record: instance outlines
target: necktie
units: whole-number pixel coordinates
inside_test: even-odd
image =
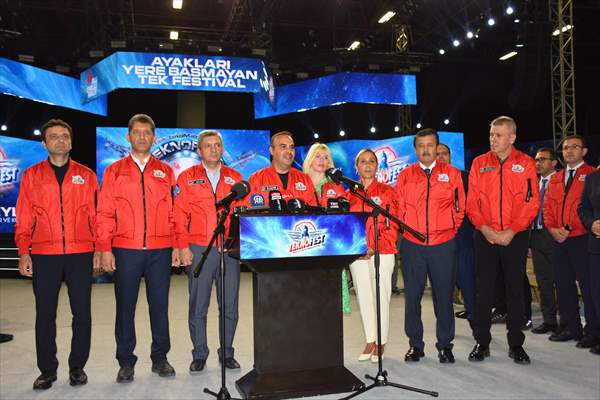
[[[429,168],[425,168],[427,169],[424,169],[424,171],[429,178],[431,171]]]
[[[575,173],[577,171],[574,169],[570,169],[569,172],[569,176],[566,185],[565,189],[565,193],[568,193],[573,182]]]
[[[541,229],[543,228],[543,206],[544,198],[547,186],[548,178],[543,178],[542,181],[542,186],[540,190],[540,205],[537,218],[536,221],[536,227],[534,228]]]

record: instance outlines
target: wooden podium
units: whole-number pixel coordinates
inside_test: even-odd
[[[366,252],[364,224],[365,214],[348,213],[331,215],[272,215],[240,216],[240,259],[250,267],[253,273],[254,369],[235,382],[238,390],[244,399],[283,399],[354,391],[365,385],[344,366],[343,347],[343,329],[341,295],[341,269]],[[264,249],[265,241],[275,249]],[[354,252],[355,254],[339,254],[343,252]]]

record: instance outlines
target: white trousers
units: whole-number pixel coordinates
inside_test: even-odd
[[[356,260],[350,265],[350,269],[360,311],[362,319],[364,331],[367,343],[376,342],[377,336],[376,295],[374,256],[366,260]],[[389,310],[391,295],[391,277],[394,269],[395,259],[394,254],[382,254],[380,258],[380,296],[381,318],[381,344],[385,344],[388,338],[389,324]]]

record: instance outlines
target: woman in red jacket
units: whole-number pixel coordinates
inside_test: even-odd
[[[371,360],[373,362],[378,362],[379,355],[383,356],[384,346],[387,341],[389,326],[389,308],[391,293],[391,277],[393,272],[395,260],[394,255],[397,251],[396,243],[398,226],[392,222],[380,217],[378,222],[380,265],[379,271],[380,277],[381,333],[381,340],[378,351],[376,344],[377,337],[376,316],[376,298],[374,252],[374,226],[371,217],[367,223],[367,254],[355,261],[350,266],[366,338],[366,345],[359,357],[359,361]],[[397,215],[397,204],[395,192],[390,186],[378,182],[375,177],[378,166],[377,156],[371,149],[362,149],[355,158],[355,166],[361,182],[365,189],[365,195],[377,204],[384,208],[388,208],[392,214]],[[351,206],[350,210],[356,212],[370,212],[372,208],[364,203],[356,195],[348,194]]]

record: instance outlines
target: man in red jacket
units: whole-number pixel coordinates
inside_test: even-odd
[[[478,157],[473,161],[469,177],[469,189],[467,197],[467,214],[476,229],[474,239],[477,299],[473,333],[477,343],[469,355],[469,361],[483,361],[489,354],[491,315],[496,277],[500,269],[504,275],[508,302],[507,307],[508,315],[507,319],[509,355],[516,363],[525,364],[531,363],[529,357],[522,347],[525,337],[522,331],[525,316],[523,277],[525,271],[528,245],[528,229],[536,215],[540,203],[535,164],[532,158],[513,147],[516,137],[516,123],[511,117],[502,116],[493,120],[490,125],[490,151]]]
[[[274,191],[281,193],[281,198],[286,202],[292,199],[299,199],[310,205],[317,206],[317,199],[313,185],[308,175],[292,167],[295,153],[295,147],[291,132],[285,131],[277,133],[271,137],[270,146],[270,153],[272,157],[272,165],[257,171],[252,174],[248,180],[251,187],[250,194],[247,198],[254,200],[258,195],[262,196],[263,201],[268,205],[270,193]]]
[[[37,390],[49,389],[57,378],[56,314],[59,292],[63,278],[66,282],[73,317],[72,326],[73,334],[69,359],[69,377],[71,386],[87,384],[87,376],[83,369],[89,357],[91,334],[91,297],[92,269],[97,267],[99,258],[94,256],[95,197],[98,185],[95,174],[88,168],[70,159],[69,155],[72,147],[72,128],[65,122],[59,119],[51,119],[42,128],[42,142],[48,153],[48,159],[29,168],[23,173],[16,207],[17,221],[15,228],[15,239],[19,255],[19,270],[22,275],[33,278],[33,288],[36,301],[36,322],[35,326],[37,361],[41,374],[34,382],[33,388]]]
[[[175,371],[166,359],[170,344],[168,313],[168,301],[171,271],[170,266],[179,266],[179,251],[172,249],[174,242],[173,207],[172,189],[176,183],[170,167],[150,154],[151,147],[155,140],[155,125],[152,119],[144,114],[136,114],[129,120],[127,137],[131,145],[131,154],[107,167],[104,173],[98,199],[97,247],[102,253],[101,265],[106,272],[114,272],[115,281],[116,313],[115,335],[117,347],[116,356],[120,366],[116,380],[120,383],[131,382],[134,378],[134,368],[137,358],[133,353],[136,344],[135,325],[135,312],[141,279],[145,278],[146,292],[149,305],[152,340],[151,354],[152,371],[163,377],[175,376]]]
[[[455,254],[456,246],[455,236],[463,221],[465,210],[465,197],[460,170],[444,162],[436,160],[437,148],[439,141],[437,133],[432,129],[422,129],[415,135],[413,143],[418,161],[404,169],[399,175],[396,187],[398,198],[399,217],[408,225],[425,235],[426,239],[424,243],[405,230],[401,249],[406,300],[405,313],[405,330],[409,340],[410,347],[405,356],[405,361],[412,362],[419,361],[424,355],[423,327],[421,317],[421,300],[428,275],[432,286],[433,303],[437,320],[436,327],[438,358],[441,363],[455,363],[452,351],[455,329],[453,309],[453,294],[456,272]]]
[[[218,299],[222,296],[221,289],[220,256],[216,249],[211,249],[198,277],[194,277],[194,271],[209,243],[217,224],[217,209],[215,204],[230,193],[233,185],[242,180],[241,174],[235,170],[224,165],[221,160],[224,149],[220,132],[207,130],[200,133],[198,140],[198,152],[202,160],[201,164],[188,168],[178,176],[175,200],[175,224],[177,239],[177,246],[180,250],[182,264],[186,266],[189,279],[189,330],[193,345],[192,356],[193,360],[189,368],[192,374],[200,372],[204,369],[209,352],[206,332],[207,316],[213,281],[215,281]],[[225,312],[220,314],[220,318],[225,318],[225,345],[223,358],[223,349],[218,349],[219,362],[224,362],[228,369],[239,369],[240,365],[234,358],[233,341],[238,319],[238,299],[240,272],[239,263],[227,254],[225,258],[225,295],[224,300]],[[230,216],[226,222],[226,238],[229,228]]]
[[[562,322],[567,324],[563,331],[550,336],[550,341],[560,341],[577,340],[577,348],[591,348],[600,342],[600,327],[591,293],[589,257],[587,246],[587,232],[579,217],[577,210],[584,188],[586,176],[596,172],[593,167],[585,163],[583,159],[587,152],[583,137],[575,135],[564,138],[561,145],[566,168],[553,175],[545,195],[543,210],[544,223],[556,243],[554,255],[555,275],[558,302]],[[582,330],[576,284],[577,280],[583,296],[586,325]]]

